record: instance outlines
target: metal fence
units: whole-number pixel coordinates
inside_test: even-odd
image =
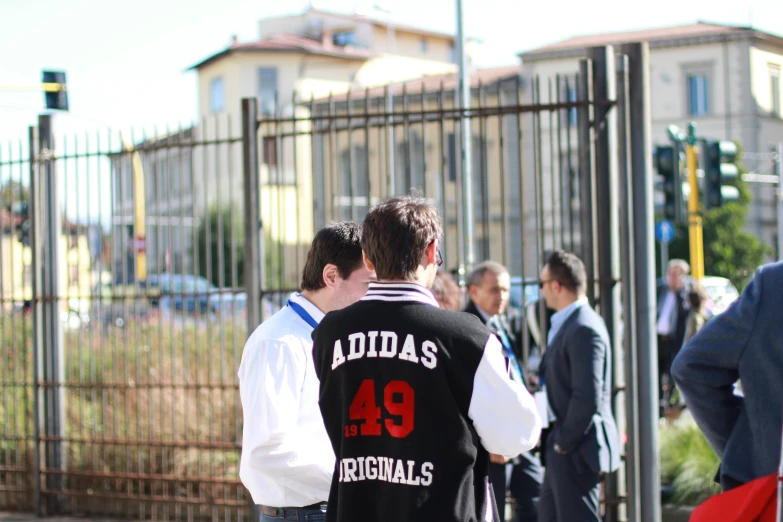
[[[388,196],[416,190],[437,203],[444,223],[444,265],[462,279],[471,262],[490,259],[506,264],[513,277],[512,302],[524,311],[538,305],[538,272],[547,251],[561,247],[578,252],[587,263],[590,297],[606,320],[614,343],[616,413],[628,437],[628,474],[608,477],[605,503],[607,520],[623,519],[626,499],[629,519],[637,519],[641,465],[656,467],[638,448],[656,441],[645,437],[637,405],[658,399],[638,395],[651,377],[639,369],[651,355],[631,348],[650,344],[648,261],[632,257],[650,238],[652,203],[643,116],[634,114],[634,96],[643,101],[644,47],[629,47],[617,64],[611,48],[594,49],[575,74],[541,79],[509,74],[476,79],[470,109],[460,107],[453,76],[311,100],[279,100],[273,114],[260,115],[255,98],[242,100],[242,120],[205,120],[191,127],[136,136],[102,133],[53,141],[50,116],[43,116],[27,142],[0,151],[3,212],[0,216],[0,336],[4,353],[0,361],[0,509],[171,520],[227,520],[251,518],[251,500],[238,479],[242,422],[236,375],[247,331],[279,308],[297,284],[313,232],[331,220],[361,219],[370,207]],[[533,371],[546,339],[536,348],[524,333],[526,371]],[[473,148],[466,162],[459,144],[469,121]],[[472,229],[474,260],[466,243]]]

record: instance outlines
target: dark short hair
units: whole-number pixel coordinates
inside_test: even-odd
[[[415,272],[428,246],[433,240],[440,239],[442,234],[440,222],[436,208],[424,198],[406,195],[389,199],[372,208],[363,221],[362,246],[367,258],[374,264],[378,280],[400,279],[408,281]]]
[[[548,266],[550,277],[566,288],[579,295],[585,294],[587,286],[587,279],[585,267],[581,259],[574,254],[563,250],[556,250],[549,255],[546,262],[546,266]]]
[[[509,273],[507,268],[501,264],[493,261],[484,261],[484,262],[477,264],[469,274],[466,280],[466,286],[481,286],[484,278],[487,273],[490,272],[498,276]]]
[[[324,267],[328,264],[336,265],[340,278],[348,279],[354,271],[362,266],[361,227],[358,223],[350,221],[344,221],[329,224],[317,232],[308,253],[302,275],[301,290],[316,291],[326,287],[323,277]]]

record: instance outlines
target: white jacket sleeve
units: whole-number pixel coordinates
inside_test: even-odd
[[[531,449],[535,446],[540,436],[542,424],[533,398],[528,391],[510,378],[506,366],[501,344],[495,336],[490,335],[474,378],[474,387],[468,414],[474,425],[484,447],[489,452],[511,458]]]

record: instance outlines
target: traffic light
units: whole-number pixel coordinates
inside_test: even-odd
[[[663,189],[665,200],[663,210],[664,218],[673,221],[681,221],[683,216],[682,209],[682,186],[680,178],[680,160],[678,146],[666,145],[668,146],[657,146],[655,150],[656,165],[658,172],[663,178]]]
[[[52,109],[68,111],[68,99],[66,87],[66,75],[64,71],[43,71],[42,77],[42,81],[44,85],[45,97],[45,104],[47,109]]]
[[[705,166],[704,170],[705,180],[704,186],[705,206],[708,209],[720,207],[724,203],[739,200],[739,190],[733,186],[725,186],[724,184],[737,178],[739,174],[738,168],[734,163],[737,157],[737,146],[731,141],[704,141],[704,149]]]

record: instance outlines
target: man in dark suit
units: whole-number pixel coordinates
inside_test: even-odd
[[[555,310],[548,335],[549,344],[541,365],[541,375],[550,410],[550,433],[546,443],[546,468],[539,506],[539,522],[571,522],[600,521],[599,502],[600,482],[604,474],[619,469],[620,457],[618,430],[611,411],[611,353],[609,336],[603,320],[590,306],[586,297],[586,273],[582,261],[572,253],[557,250],[549,256],[540,276],[541,293],[549,307]]]
[[[783,427],[783,300],[783,261],[760,268],[737,301],[726,311],[712,318],[682,349],[673,361],[672,374],[695,420],[721,459],[719,481],[725,491],[759,478],[775,473],[781,458],[781,431]]]
[[[467,278],[469,301],[464,311],[477,316],[497,335],[503,346],[504,354],[508,359],[511,377],[523,386],[527,386],[518,352],[515,347],[518,343],[517,335],[510,326],[505,313],[510,298],[510,277],[506,268],[499,263],[487,261],[477,265]],[[539,458],[527,451],[511,461],[499,455],[490,455],[489,476],[492,483],[499,512],[503,515],[505,508],[506,489],[510,491],[516,502],[514,516],[514,522],[535,522],[538,502],[543,474]]]
[[[682,346],[684,340],[690,307],[687,295],[686,277],[690,269],[688,263],[680,259],[673,259],[668,263],[667,281],[668,289],[658,295],[657,313],[658,365],[662,414],[674,405],[672,398],[674,384],[671,378],[671,365],[674,358]]]

